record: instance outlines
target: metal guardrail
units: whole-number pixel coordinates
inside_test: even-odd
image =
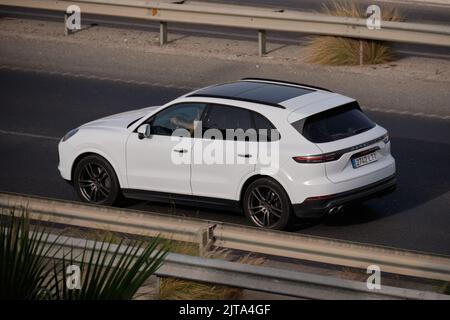
[[[55,1],[51,0],[0,0],[0,5],[40,9],[53,10],[65,12],[69,4],[77,4],[83,13],[147,20],[160,22],[160,42],[164,45],[167,41],[167,23],[171,22],[245,28],[258,30],[260,54],[266,54],[266,30],[305,33],[315,35],[325,35],[389,41],[444,46],[450,46],[450,26],[415,23],[382,21],[380,30],[368,30],[365,19],[345,17],[335,17],[322,14],[288,10],[277,10],[266,8],[188,1],[155,1],[133,0],[78,0],[74,1],[64,0]]]
[[[168,253],[164,263],[154,274],[158,277],[171,277],[188,280],[203,282],[277,294],[300,298],[326,300],[341,299],[379,299],[415,299],[450,300],[450,296],[432,292],[421,291],[382,285],[380,289],[369,290],[364,282],[360,282],[313,274],[268,267],[251,265],[228,261],[191,256],[173,253]],[[55,235],[49,235],[44,245],[56,244],[54,247],[55,251],[49,251],[47,256],[60,259],[67,254],[68,250],[72,250],[72,256],[75,262],[81,262],[83,250],[87,249],[91,254],[95,247],[97,253],[101,246],[101,243],[83,239],[67,237],[59,237]],[[118,245],[110,244],[108,253],[112,255],[117,249]],[[117,251],[121,253],[125,252],[125,245]],[[84,256],[87,263],[90,255]],[[109,263],[109,259],[104,260]]]
[[[31,219],[51,222],[57,224],[118,232],[135,235],[152,237],[157,235],[169,239],[198,243],[201,253],[212,245],[220,247],[324,263],[365,269],[370,265],[374,264],[379,266],[383,272],[447,281],[450,281],[450,256],[446,256],[372,245],[285,232],[272,231],[220,222],[203,220],[192,218],[165,215],[157,213],[90,205],[68,201],[49,199],[40,197],[7,193],[0,193],[0,214],[6,214],[11,208],[26,208]]]

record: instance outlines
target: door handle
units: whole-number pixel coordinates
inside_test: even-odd
[[[238,154],[239,157],[249,158],[253,156],[249,154]]]
[[[173,152],[183,153],[187,153],[189,151],[185,149],[174,149]]]

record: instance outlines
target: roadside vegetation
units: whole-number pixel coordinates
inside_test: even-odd
[[[12,212],[0,214],[0,299],[35,300],[39,299],[62,300],[131,299],[142,285],[163,263],[168,250],[167,242],[157,237],[149,242],[139,241],[126,242],[120,241],[116,249],[112,249],[111,244],[105,241],[95,241],[93,250],[83,249],[77,252],[73,248],[67,252],[58,241],[59,237],[51,239],[44,226],[32,227],[25,211],[19,213]],[[67,274],[67,266],[76,265],[80,268],[79,287],[75,291],[68,287],[72,283],[71,274]],[[49,245],[41,245],[44,241]],[[76,280],[73,285],[78,286]],[[119,252],[120,247],[124,252]],[[108,253],[111,248],[113,253]]]
[[[310,42],[308,46],[308,56],[307,61],[315,63],[329,65],[356,65],[360,64],[361,54],[362,52],[362,64],[378,64],[387,63],[394,60],[396,55],[391,43],[373,40],[363,40],[351,38],[327,36],[321,36],[319,37],[314,37]],[[365,7],[359,5],[350,1],[335,1],[331,6],[323,5],[322,13],[333,16],[359,18],[366,20]],[[382,21],[402,21],[404,20],[396,9],[383,7],[381,11]]]
[[[182,299],[239,299],[244,291],[241,289],[173,278],[161,278],[157,291],[153,275],[164,262],[166,255],[170,252],[198,256],[199,250],[197,244],[174,241],[169,242],[158,238],[129,239],[122,235],[106,231],[89,231],[73,228],[64,229],[56,239],[48,237],[52,230],[41,224],[31,224],[25,210],[14,210],[0,213],[0,299],[37,300],[46,300],[157,299],[167,300]],[[205,257],[226,260],[255,265],[264,264],[264,259],[249,255],[242,257],[231,257],[228,250],[214,248],[206,253]],[[60,243],[63,235],[92,240],[90,248],[77,248],[73,247],[69,250]],[[69,283],[76,285],[72,280],[68,267],[73,265],[78,266],[80,271],[80,282],[77,289],[69,288]],[[39,245],[48,242],[47,246]]]
[[[223,285],[216,285],[174,278],[161,278],[159,293],[155,297],[155,299],[164,300],[237,300],[242,298],[243,290],[239,288],[236,288]],[[260,257],[256,257],[250,254],[245,256],[236,258],[230,257],[230,251],[216,248],[207,252],[204,257],[215,259],[227,260],[245,264],[258,265],[262,265],[266,259]],[[178,253],[188,255],[198,255],[198,248],[195,244],[178,242],[172,246],[171,250]]]
[[[445,294],[450,295],[450,282],[448,282],[444,285],[443,292]]]

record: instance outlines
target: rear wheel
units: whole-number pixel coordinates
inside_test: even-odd
[[[113,205],[118,200],[120,193],[120,186],[115,173],[111,165],[102,157],[94,155],[90,155],[82,159],[77,165],[74,171],[74,176],[73,180],[75,189],[79,197],[85,202],[101,205]]]
[[[243,199],[243,209],[248,219],[256,226],[264,228],[280,230],[285,229],[290,221],[292,216],[292,207],[288,196],[282,187],[278,183],[271,179],[267,178],[261,178],[251,183],[246,190]]]

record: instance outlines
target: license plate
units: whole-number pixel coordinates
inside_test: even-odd
[[[373,162],[377,161],[376,154],[375,152],[369,154],[350,160],[352,161],[352,165],[355,169]]]

